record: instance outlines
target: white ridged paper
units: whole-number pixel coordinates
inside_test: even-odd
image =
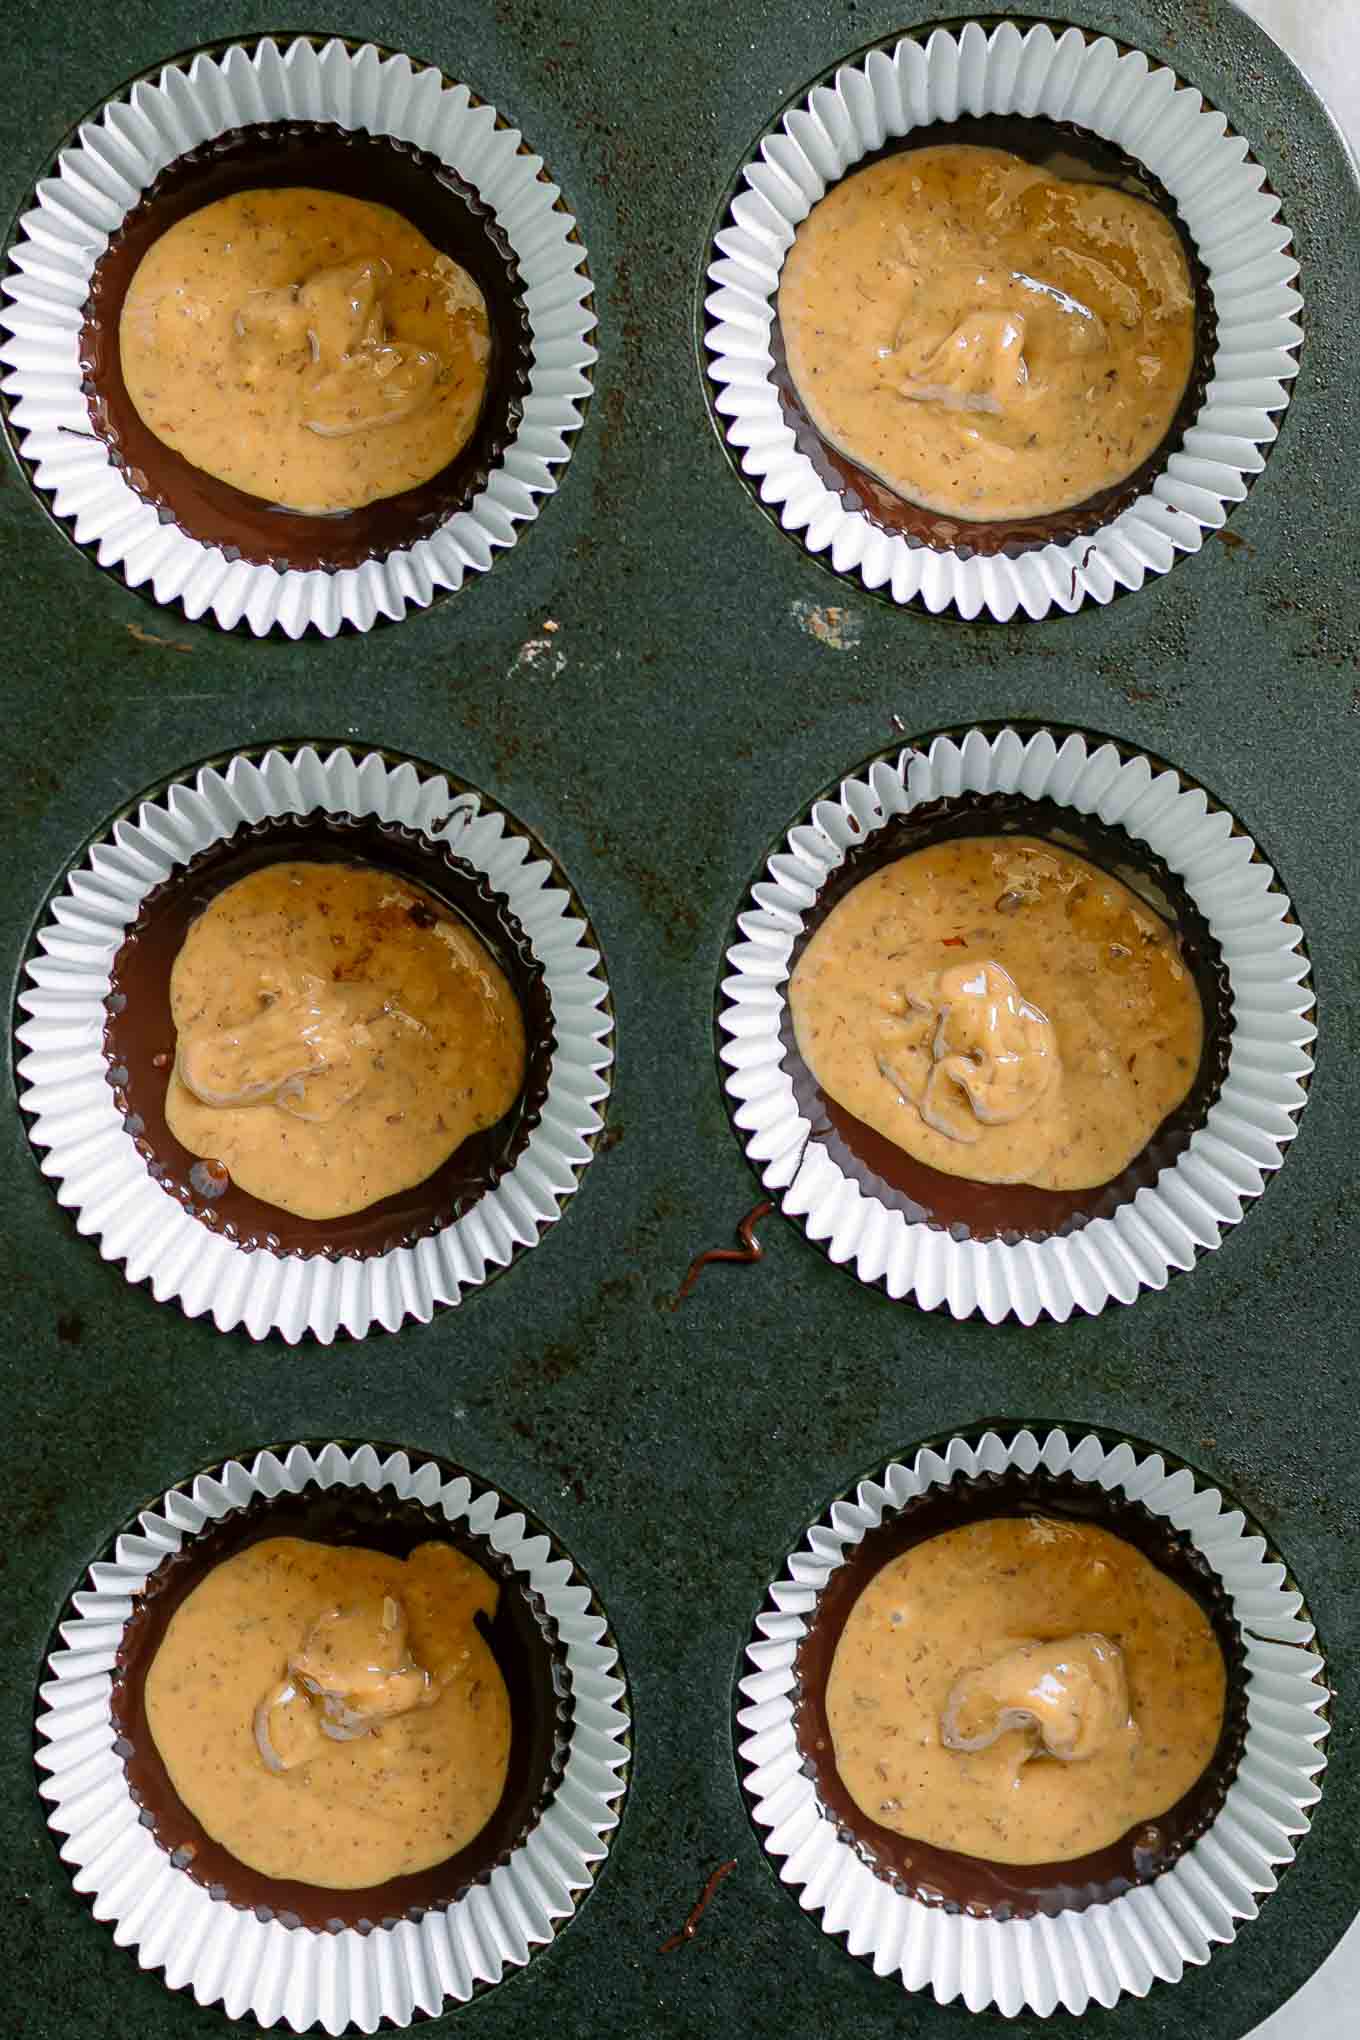
[[[114,1561],[93,1565],[39,1689],[39,1789],[76,1886],[144,1969],[164,1969],[166,1985],[259,2025],[372,2033],[384,2018],[400,2028],[494,1984],[553,1938],[596,1877],[618,1823],[628,1764],[626,1691],[604,1618],[592,1608],[592,1591],[510,1505],[462,1476],[443,1483],[438,1465],[331,1443],[316,1452],[304,1445],[227,1465],[167,1494],[117,1541]],[[504,1864],[448,1907],[391,1927],[323,1934],[283,1926],[217,1900],[170,1863],[130,1796],[110,1714],[111,1676],[121,1637],[142,1586],[163,1560],[208,1525],[263,1494],[299,1493],[311,1482],[388,1492],[436,1510],[488,1539],[542,1603],[565,1650],[573,1709],[564,1771],[535,1828]]]
[[[1300,296],[1288,229],[1245,140],[1170,71],[1104,37],[1005,23],[989,33],[972,21],[958,35],[944,30],[875,50],[812,91],[764,136],[715,242],[707,342],[721,428],[763,501],[808,550],[896,601],[1002,620],[1106,602],[1200,548],[1261,469],[1298,366]],[[973,558],[909,543],[848,508],[819,478],[781,413],[769,344],[780,272],[797,227],[831,184],[886,141],[924,126],[987,113],[1039,116],[1075,124],[1118,146],[1156,175],[1175,201],[1208,275],[1219,325],[1214,373],[1198,416],[1149,492],[1096,533],[1007,557]]]
[[[1149,1992],[1155,1980],[1174,1982],[1252,1919],[1310,1824],[1327,1731],[1325,1668],[1301,1597],[1243,1515],[1184,1469],[1169,1474],[1160,1456],[1139,1457],[1127,1442],[1110,1449],[1092,1434],[1073,1445],[1056,1429],[1041,1440],[1028,1431],[920,1450],[910,1465],[896,1463],[832,1506],[789,1560],[786,1576],[771,1588],[746,1656],[751,1669],[740,1682],[743,1779],[765,1847],[805,1910],[821,1912],[821,1926],[881,1975],[975,2011],[1073,2013]],[[1246,1648],[1249,1727],[1243,1757],[1220,1812],[1200,1840],[1154,1881],[1085,1911],[1003,1922],[946,1912],[891,1888],[842,1838],[803,1766],[794,1728],[794,1658],[825,1583],[867,1532],[927,1488],[944,1485],[960,1469],[967,1475],[1041,1466],[1128,1496],[1186,1533],[1227,1587]]]
[[[720,1015],[727,1088],[749,1157],[786,1213],[864,1281],[963,1319],[976,1312],[995,1324],[1012,1312],[1023,1324],[1134,1301],[1142,1288],[1163,1288],[1174,1270],[1192,1269],[1198,1253],[1214,1249],[1281,1162],[1307,1097],[1313,1002],[1301,932],[1271,867],[1230,815],[1173,771],[1072,733],[1059,744],[1047,729],[1023,739],[1013,728],[992,736],[976,730],[877,761],[793,826],[738,918],[741,939],[730,947]],[[961,1240],[887,1207],[842,1171],[798,1109],[780,1035],[792,950],[823,884],[853,848],[897,816],[940,797],[1017,791],[1098,817],[1150,846],[1182,881],[1220,946],[1232,993],[1231,1050],[1223,1088],[1183,1154],[1109,1218],[1095,1218],[1074,1234],[1015,1244]]]
[[[587,925],[575,915],[561,875],[477,792],[453,793],[444,777],[338,748],[325,757],[308,748],[205,768],[113,826],[53,900],[21,993],[19,1097],[43,1166],[82,1233],[95,1236],[105,1259],[123,1261],[129,1282],[149,1281],[157,1301],[175,1300],[191,1318],[209,1311],[218,1329],[331,1341],[341,1329],[355,1337],[429,1317],[537,1241],[558,1218],[592,1155],[612,1060],[607,982]],[[102,1043],[113,961],[148,892],[199,852],[250,822],[319,810],[401,824],[450,847],[508,901],[545,973],[556,1039],[543,1113],[513,1167],[457,1220],[419,1243],[362,1260],[247,1253],[191,1216],[152,1179],[117,1109]]]
[[[574,219],[516,128],[499,125],[496,110],[409,57],[301,37],[281,45],[269,38],[166,66],[156,81],[142,80],[83,127],[20,221],[0,308],[0,362],[18,444],[58,517],[71,522],[77,542],[97,549],[98,562],[194,618],[297,638],[310,628],[330,638],[345,624],[366,632],[379,617],[395,620],[492,565],[555,490],[591,389],[591,287]],[[532,333],[533,368],[521,426],[481,493],[430,536],[361,566],[334,572],[287,570],[235,561],[168,524],[131,489],[92,430],[77,357],[82,315],[95,265],[121,222],[158,175],[177,157],[232,129],[277,120],[319,121],[412,143],[447,164],[489,204],[517,255]]]

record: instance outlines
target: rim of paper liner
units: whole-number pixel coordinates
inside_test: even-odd
[[[474,1996],[553,1940],[593,1884],[618,1824],[628,1765],[626,1688],[606,1621],[573,1566],[512,1502],[463,1474],[446,1480],[439,1464],[368,1444],[352,1450],[333,1443],[262,1451],[247,1465],[235,1460],[169,1491],[115,1542],[113,1558],[90,1567],[87,1587],[75,1593],[39,1694],[39,1789],[76,1887],[145,1969],[163,1970],[166,1986],[261,2025],[373,2032],[384,2019],[399,2027]],[[317,1933],[292,1929],[217,1899],[180,1870],[141,1823],[115,1743],[110,1704],[116,1654],[137,1596],[157,1566],[203,1528],[258,1497],[300,1492],[310,1483],[395,1492],[485,1536],[543,1604],[565,1652],[573,1703],[564,1770],[533,1830],[496,1869],[447,1907],[395,1925]]]
[[[225,629],[333,636],[344,624],[365,632],[381,617],[395,621],[492,566],[555,491],[592,387],[592,286],[577,225],[538,157],[492,107],[435,69],[367,43],[267,36],[184,57],[133,83],[81,126],[20,219],[0,304],[0,364],[11,432],[35,488],[101,565],[195,620],[209,616]],[[482,491],[430,535],[355,568],[306,571],[251,564],[193,539],[136,494],[91,426],[78,358],[81,321],[96,262],[139,198],[173,160],[219,135],[274,120],[320,121],[413,144],[453,169],[491,208],[518,258],[532,339],[531,381],[519,427]]]
[[[845,64],[789,105],[764,133],[715,236],[705,337],[719,427],[757,498],[808,551],[896,602],[1003,620],[1107,603],[1200,548],[1261,470],[1298,367],[1300,297],[1290,231],[1246,141],[1169,69],[1105,36],[1004,22],[990,31],[972,20],[958,34],[942,29],[884,44]],[[1207,276],[1218,327],[1213,373],[1195,419],[1148,491],[1093,533],[1008,556],[974,557],[909,542],[852,510],[821,480],[782,414],[769,344],[780,272],[797,227],[832,183],[891,139],[933,124],[989,114],[1017,114],[1074,124],[1113,144],[1149,169],[1175,201]]]
[[[830,1257],[895,1298],[997,1323],[1011,1313],[1024,1324],[1133,1301],[1216,1247],[1280,1165],[1307,1098],[1314,1003],[1302,933],[1274,871],[1228,810],[1174,769],[1111,741],[1041,728],[1030,735],[1009,727],[938,736],[874,760],[804,812],[751,888],[727,956],[718,1019],[729,1107],[753,1167],[783,1208]],[[1020,793],[1095,816],[1150,847],[1180,880],[1219,945],[1231,993],[1230,1054],[1223,1085],[1181,1156],[1115,1211],[1066,1236],[1017,1242],[963,1240],[889,1207],[840,1168],[798,1107],[780,1033],[792,950],[824,883],[846,857],[894,819],[934,800],[967,794]]]
[[[592,1156],[610,1086],[612,1016],[602,958],[564,877],[533,837],[478,793],[410,760],[394,764],[384,754],[304,749],[238,755],[173,783],[101,834],[49,904],[19,996],[19,1102],[59,1200],[133,1283],[148,1281],[158,1302],[175,1300],[190,1318],[210,1312],[218,1329],[331,1342],[341,1329],[354,1337],[428,1319],[531,1247],[559,1217]],[[192,1217],[152,1179],[117,1107],[102,1041],[113,961],[149,892],[201,851],[268,817],[319,811],[402,824],[467,861],[508,902],[545,974],[555,1037],[541,1117],[513,1166],[457,1219],[421,1241],[360,1260],[248,1252]]]
[[[803,1910],[821,1913],[820,1926],[881,1975],[974,2011],[1075,2013],[1149,1992],[1155,1980],[1172,1982],[1235,1937],[1292,1859],[1320,1793],[1328,1693],[1312,1622],[1284,1567],[1241,1513],[1191,1471],[1088,1433],[1075,1445],[1057,1428],[1041,1438],[1027,1429],[1005,1439],[995,1432],[921,1448],[909,1463],[896,1462],[837,1502],[813,1525],[758,1615],[739,1687],[739,1756],[753,1821]],[[1085,1479],[1132,1498],[1188,1535],[1228,1590],[1245,1643],[1249,1727],[1243,1754],[1221,1810],[1199,1841],[1151,1883],[1079,1912],[1003,1921],[930,1907],[875,1875],[820,1801],[796,1740],[794,1660],[819,1594],[851,1548],[886,1517],[924,1490],[945,1485],[957,1471],[970,1476],[1039,1467]]]

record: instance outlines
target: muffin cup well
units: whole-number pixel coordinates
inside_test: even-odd
[[[739,1687],[739,1755],[754,1822],[803,1909],[822,1913],[821,1926],[882,1976],[897,1975],[907,1990],[930,1989],[942,2004],[961,1998],[970,2011],[1078,2013],[1180,1978],[1255,1915],[1309,1826],[1327,1729],[1325,1669],[1303,1601],[1266,1543],[1218,1491],[1147,1449],[1089,1434],[1074,1443],[1058,1428],[1042,1437],[1023,1429],[1004,1437],[994,1430],[921,1448],[909,1463],[895,1462],[836,1502],[811,1528],[758,1615]],[[1109,1495],[1112,1521],[1127,1502],[1181,1531],[1226,1592],[1243,1642],[1247,1734],[1220,1809],[1191,1846],[1155,1878],[1102,1902],[1029,1918],[978,1917],[962,1907],[930,1904],[877,1874],[821,1796],[798,1739],[798,1656],[828,1584],[868,1533],[931,1490],[1014,1470],[1075,1479]]]
[[[166,1493],[89,1573],[89,1587],[76,1593],[39,1695],[39,1789],[77,1887],[146,1969],[164,1969],[166,1985],[257,2024],[372,2032],[385,2019],[398,2026],[470,1998],[553,1939],[592,1884],[609,1846],[626,1786],[628,1710],[616,1649],[589,1587],[546,1534],[500,1495],[446,1464],[367,1444],[354,1449],[334,1443],[260,1452],[248,1466],[235,1460]],[[174,1863],[133,1796],[112,1702],[120,1649],[148,1582],[181,1552],[236,1511],[312,1490],[366,1490],[446,1524],[467,1543],[484,1547],[504,1579],[532,1602],[563,1663],[565,1691],[554,1779],[511,1848],[455,1897],[404,1918],[314,1932],[216,1895]]]
[[[179,59],[107,103],[39,184],[12,248],[0,324],[9,336],[0,351],[10,426],[31,478],[80,545],[95,548],[98,563],[195,619],[209,615],[223,628],[332,636],[344,625],[367,631],[379,617],[395,620],[492,565],[555,490],[592,386],[592,289],[576,224],[539,159],[494,109],[432,69],[366,44],[299,36],[283,45],[267,38]],[[180,159],[223,137],[281,122],[331,126],[337,135],[364,134],[423,151],[454,174],[491,213],[518,266],[529,333],[528,393],[505,410],[510,436],[488,452],[489,476],[468,475],[475,492],[465,508],[444,508],[427,532],[354,563],[303,569],[230,556],[235,549],[189,536],[132,486],[107,443],[91,427],[81,361],[83,327],[96,266],[148,192]]]
[[[1230,814],[1173,768],[1086,734],[1005,728],[949,733],[874,760],[805,813],[767,864],[738,917],[719,1009],[720,1051],[733,1120],[765,1185],[829,1256],[894,1297],[998,1322],[1012,1312],[1023,1324],[1132,1300],[1217,1246],[1281,1161],[1307,1096],[1313,1003],[1301,933],[1271,868]],[[860,1172],[847,1171],[807,1115],[787,1045],[787,987],[797,947],[827,885],[879,833],[938,800],[947,807],[970,796],[995,802],[1008,827],[1018,826],[1030,804],[1071,811],[1144,847],[1174,874],[1208,930],[1226,983],[1218,1020],[1228,1054],[1174,1158],[1078,1229],[1036,1238],[961,1238],[877,1196]]]
[[[217,1328],[329,1341],[342,1329],[354,1337],[429,1317],[529,1248],[558,1217],[592,1156],[609,1087],[611,1013],[599,951],[567,882],[540,845],[479,794],[409,760],[306,749],[238,755],[178,782],[112,826],[50,904],[20,998],[20,1105],[33,1116],[30,1134],[80,1230],[98,1236],[104,1258],[122,1260],[129,1281],[149,1280],[157,1301],[176,1300],[190,1317],[210,1311]],[[275,818],[316,815],[374,820],[390,832],[411,831],[482,879],[513,918],[549,1002],[553,1035],[543,1071],[529,1074],[534,1094],[527,1140],[515,1143],[480,1194],[436,1230],[383,1250],[331,1257],[323,1250],[250,1251],[210,1226],[153,1179],[104,1047],[115,959],[149,896],[203,853]]]
[[[1303,336],[1289,231],[1245,143],[1190,85],[1107,37],[987,20],[902,38],[843,65],[776,118],[747,164],[715,240],[706,340],[720,429],[759,498],[809,551],[899,602],[1001,620],[1106,602],[1198,548],[1246,491],[1278,429]],[[1099,137],[1140,165],[1174,200],[1213,304],[1217,351],[1178,446],[1172,436],[1131,504],[1116,489],[1099,520],[1086,529],[1067,515],[1046,539],[1040,519],[995,550],[978,550],[964,521],[909,519],[910,530],[884,528],[857,493],[806,449],[788,412],[774,345],[779,275],[798,226],[833,182],[896,139],[929,128],[931,140],[948,140],[951,122],[997,115],[1044,121]]]

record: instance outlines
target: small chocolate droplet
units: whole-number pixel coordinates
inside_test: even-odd
[[[215,1199],[222,1196],[230,1186],[231,1178],[226,1168],[220,1161],[208,1159],[196,1161],[190,1171],[189,1181],[192,1191],[202,1198]]]

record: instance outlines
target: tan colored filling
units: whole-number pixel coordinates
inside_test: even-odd
[[[435,900],[405,881],[367,866],[286,861],[268,866],[220,892],[191,927],[172,968],[170,995],[178,1046],[165,1104],[170,1131],[192,1153],[219,1165],[246,1192],[285,1211],[314,1220],[344,1216],[422,1182],[471,1134],[494,1125],[510,1109],[523,1084],[526,1062],[524,1020],[506,976],[477,937]]]
[[[1195,344],[1194,298],[1187,259],[1173,226],[1154,206],[1108,185],[1065,181],[998,149],[946,145],[895,154],[836,183],[799,227],[783,268],[777,304],[791,377],[808,413],[825,438],[907,500],[961,520],[1031,517],[1074,506],[1133,472],[1158,446],[1171,425],[1190,376]]]
[[[306,187],[249,191],[213,203],[169,228],[142,257],[125,297],[119,333],[123,374],[130,399],[148,429],[198,468],[256,497],[300,512],[326,514],[350,510],[424,482],[447,466],[472,433],[485,392],[491,343],[487,306],[473,277],[388,207]]]
[[[1169,926],[1120,881],[1052,843],[1021,837],[961,838],[910,854],[859,882],[832,910],[804,950],[790,983],[790,1005],[799,1052],[827,1096],[918,1160],[953,1176],[1066,1190],[1102,1185],[1120,1174],[1189,1091],[1200,1062],[1204,1022],[1199,995]]]
[[[510,1746],[510,1707],[504,1679],[473,1617],[494,1614],[500,1589],[477,1564],[445,1544],[422,1544],[405,1563],[377,1552],[283,1537],[260,1542],[214,1568],[176,1610],[146,1677],[149,1728],[176,1792],[210,1837],[260,1874],[336,1889],[361,1888],[429,1868],[465,1847],[485,1827],[503,1793]]]
[[[827,1687],[827,1714],[840,1780],[865,1815],[899,1834],[1001,1864],[1059,1863],[1101,1849],[1176,1805],[1209,1765],[1221,1733],[1226,1695],[1226,1666],[1208,1619],[1193,1599],[1125,1540],[1101,1528],[1037,1518],[996,1518],[931,1537],[883,1567],[856,1600],[836,1650]]]

